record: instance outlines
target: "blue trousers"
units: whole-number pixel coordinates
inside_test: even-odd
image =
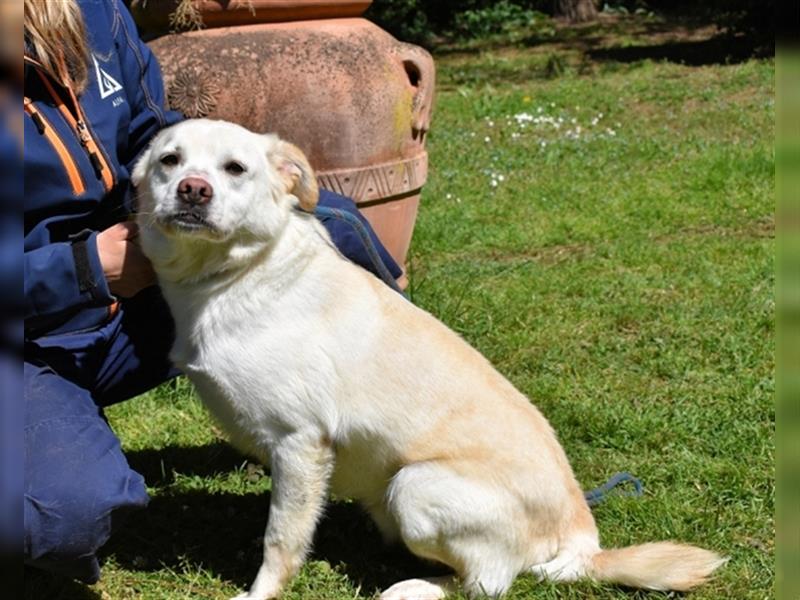
[[[179,374],[169,363],[168,355],[173,339],[173,321],[158,288],[149,288],[131,299],[124,300],[115,316],[96,329],[40,337],[25,342],[24,389],[26,410],[25,437],[24,555],[26,564],[92,583],[99,579],[100,570],[96,554],[128,512],[147,506],[148,499],[143,478],[129,467],[118,440],[103,416],[103,407],[138,395]],[[357,236],[345,222],[331,220],[323,222],[337,247],[345,256],[374,272],[374,268]],[[323,190],[320,200],[322,205],[357,213],[351,200]],[[370,230],[376,248],[390,272],[397,277],[402,272]]]

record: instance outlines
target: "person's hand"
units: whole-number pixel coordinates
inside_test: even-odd
[[[143,289],[156,283],[156,277],[150,262],[143,253],[136,240],[138,233],[138,226],[133,222],[120,222],[100,232],[96,237],[98,252],[101,264],[111,292],[116,295],[125,298],[131,297]]]

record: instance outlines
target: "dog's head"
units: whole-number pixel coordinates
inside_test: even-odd
[[[318,189],[315,176],[304,155],[297,147],[270,134],[261,135],[229,122],[199,119],[185,121],[161,131],[142,155],[133,170],[132,180],[137,189],[138,215],[143,249],[155,266],[161,279],[192,280],[248,264],[254,255],[277,238],[284,229],[292,211],[298,206],[308,212],[312,212],[318,200]]]
[[[271,134],[261,135],[229,122],[198,119],[184,121],[159,133],[137,162],[132,174],[132,180],[138,191],[138,208],[141,222],[169,237],[203,239],[210,242],[223,241],[242,235],[267,240],[276,234],[289,211],[296,205],[311,213],[317,201],[318,189],[313,172],[302,152],[295,146]]]

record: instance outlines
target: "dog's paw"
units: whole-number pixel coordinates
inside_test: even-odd
[[[439,600],[446,597],[451,586],[452,588],[452,578],[411,579],[399,582],[386,589],[380,596],[380,600]]]

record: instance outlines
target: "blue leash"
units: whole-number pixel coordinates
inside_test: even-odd
[[[359,237],[376,271],[382,280],[390,287],[402,295],[406,296],[384,264],[364,224],[355,216],[345,211],[334,208],[317,206],[314,212],[317,217],[333,218],[347,223],[352,226]],[[643,488],[641,481],[625,471],[611,477],[605,484],[583,493],[589,506],[595,506],[604,501],[612,490],[623,483],[631,483],[634,489],[622,493],[629,496],[642,496]]]
[[[585,498],[589,506],[595,506],[604,501],[612,490],[619,485],[625,483],[632,483],[633,489],[626,492],[622,492],[624,495],[637,497],[643,495],[643,486],[640,480],[625,471],[614,475],[607,482],[600,486],[591,490],[584,492]]]
[[[406,296],[384,264],[364,224],[355,216],[343,210],[334,208],[317,206],[314,211],[316,217],[324,217],[333,218],[347,223],[352,226],[359,237],[377,273],[384,282],[390,287],[402,295]]]

